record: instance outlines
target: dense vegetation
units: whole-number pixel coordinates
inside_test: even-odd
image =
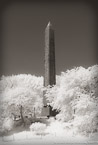
[[[93,66],[86,69],[82,67],[80,67],[74,68],[65,72],[62,72],[60,76],[55,76],[57,77],[57,81],[56,85],[51,88],[49,86],[46,88],[43,87],[43,77],[38,77],[30,75],[23,74],[19,75],[6,76],[2,76],[0,82],[0,129],[1,133],[4,132],[11,130],[15,127],[17,127],[16,123],[19,117],[21,121],[22,122],[17,125],[22,125],[31,124],[32,120],[41,115],[41,112],[43,104],[43,89],[46,89],[46,96],[49,101],[50,101],[50,105],[55,109],[59,111],[59,113],[56,117],[58,120],[67,123],[69,123],[69,126],[73,126],[77,131],[78,132],[82,133],[87,132],[85,133],[97,132],[98,130],[98,65]]]

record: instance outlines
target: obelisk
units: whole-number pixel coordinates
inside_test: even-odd
[[[56,73],[55,62],[55,44],[54,31],[52,26],[50,22],[49,22],[45,30],[45,58],[44,62],[45,68],[44,83],[45,88],[46,87],[48,86],[53,87],[51,86],[55,85],[56,81],[56,76],[55,71]],[[52,113],[51,106],[48,106],[48,102],[49,103],[46,98],[45,95],[45,91],[43,94],[44,111],[44,112],[46,115],[47,116],[51,116]]]

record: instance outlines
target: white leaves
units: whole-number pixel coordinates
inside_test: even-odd
[[[35,105],[36,107],[36,114],[41,112],[42,105],[42,101],[43,89],[42,91],[43,85],[43,77],[38,77],[30,75],[22,74],[24,75],[20,74],[22,75],[15,75],[5,77],[5,76],[2,77],[0,83],[1,88],[0,89],[0,107],[3,108],[4,113],[3,111],[2,113],[6,115],[4,116],[7,117],[7,114],[16,113],[18,112],[19,114],[19,108],[20,104],[24,109],[22,110],[27,113],[28,113],[28,109],[33,115],[34,111],[33,112]],[[8,113],[5,113],[6,112]]]
[[[46,96],[50,103],[49,104],[55,109],[59,110],[61,112],[56,117],[60,120],[67,121],[67,122],[71,120],[73,122],[74,126],[78,127],[78,130],[83,131],[94,131],[97,126],[98,122],[96,118],[97,118],[98,114],[98,65],[94,65],[94,66],[87,68],[79,67],[68,70],[66,72],[62,72],[60,76],[56,76],[57,84],[51,88],[49,85],[46,89],[43,86],[43,77],[38,77],[30,75],[24,75],[9,76],[7,77],[3,76],[1,79],[0,84],[0,103],[2,107],[3,110],[12,111],[18,112],[17,109],[17,105],[22,105],[24,109],[24,112],[28,113],[28,109],[31,113],[34,113],[34,109],[35,107],[35,111],[39,116],[42,107],[43,105],[43,91],[47,92],[45,93]],[[4,114],[7,115],[6,111]],[[93,117],[95,117],[94,121]]]
[[[57,116],[58,119],[61,120],[65,121],[69,121],[74,119],[74,126],[77,126],[80,131],[89,131],[89,133],[91,128],[91,131],[94,131],[97,126],[98,122],[97,120],[97,123],[94,123],[94,121],[92,121],[92,118],[97,116],[98,112],[98,65],[95,65],[86,69],[82,67],[78,67],[61,73],[61,76],[57,76],[59,83],[57,81],[57,85],[56,85],[52,88],[47,90],[47,96],[50,101],[51,101],[51,105],[52,105],[54,109],[56,109],[60,110],[60,112]],[[87,126],[91,123],[93,122],[94,125],[90,125],[90,130]],[[78,121],[79,125],[75,125]],[[84,124],[85,128],[82,128]],[[94,115],[93,117],[91,116]]]
[[[36,134],[40,134],[45,133],[46,128],[46,124],[38,122],[34,123],[30,126],[30,131],[32,131],[36,133]]]

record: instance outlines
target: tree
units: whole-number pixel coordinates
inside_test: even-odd
[[[43,85],[43,79],[42,77],[38,77],[30,75],[18,75],[16,76],[11,76],[5,77],[4,75],[1,79],[0,84],[1,88],[0,93],[0,107],[2,110],[0,117],[1,115],[2,117],[2,124],[4,121],[7,117],[12,117],[13,115],[14,119],[16,116],[20,116],[21,119],[24,125],[25,125],[25,122],[24,117],[29,115],[30,113],[33,117],[34,113],[35,113],[37,114],[35,115],[40,115],[43,104],[42,100],[43,90],[42,91]],[[34,107],[35,108],[35,112],[34,111]]]
[[[86,69],[82,67],[78,67],[70,70],[65,71],[67,72],[62,72],[60,77],[59,80],[60,83],[57,83],[53,88],[49,88],[48,86],[46,96],[49,101],[50,101],[50,105],[55,109],[59,110],[60,112],[57,116],[58,119],[66,122],[67,121],[72,121],[75,127],[76,126],[77,126],[79,131],[83,129],[86,130],[84,131],[95,131],[95,128],[98,128],[98,119],[92,120],[92,116],[95,116],[96,119],[98,115],[98,74],[98,65],[95,65]],[[91,124],[91,128],[89,129],[86,128],[84,129],[83,126],[84,121],[87,126],[87,117]],[[79,120],[82,120],[77,123],[77,120],[81,119]],[[82,128],[82,129],[79,128],[81,128],[82,125]],[[79,123],[80,122],[82,123]]]

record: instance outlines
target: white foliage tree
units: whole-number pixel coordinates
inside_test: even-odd
[[[51,88],[48,87],[46,95],[47,99],[50,101],[50,105],[55,109],[59,110],[60,112],[57,116],[58,119],[66,122],[72,120],[75,127],[76,126],[78,129],[78,131],[83,132],[81,131],[92,132],[98,130],[98,65],[95,65],[86,69],[82,67],[78,67],[70,70],[65,71],[67,72],[62,72],[60,77],[59,80],[60,83],[56,83],[58,84]],[[85,128],[83,127],[84,125],[84,123],[86,127]],[[90,127],[89,125],[90,124],[91,124]],[[89,128],[87,128],[88,126],[89,126]],[[88,122],[87,120],[88,117]]]
[[[0,112],[0,116],[2,116],[2,121],[0,122],[4,122],[4,119],[8,118],[6,117],[11,117],[12,115],[16,116],[17,115],[21,117],[23,123],[25,123],[24,121],[24,117],[27,116],[28,116],[28,114],[34,115],[34,112],[36,115],[40,115],[43,103],[42,99],[43,91],[42,92],[43,85],[43,77],[38,77],[30,75],[17,75],[15,76],[11,76],[5,77],[4,75],[1,79],[0,84],[0,108],[2,111]],[[35,109],[35,113],[34,111]]]
[[[60,76],[57,76],[57,82],[55,86],[51,88],[49,85],[46,89],[46,96],[50,103],[50,105],[54,108],[52,109],[57,109],[60,113],[56,116],[58,120],[60,120],[66,122],[71,122],[76,129],[77,127],[77,131],[81,132],[85,133],[84,132],[88,133],[98,131],[98,64],[93,66],[86,69],[82,67],[78,67],[70,70],[65,71],[67,72],[62,72]],[[27,75],[23,74],[25,75],[6,76],[8,77],[3,76],[0,81],[0,128],[1,126],[0,131],[4,125],[1,125],[8,120],[8,122],[12,122],[7,119],[13,115],[11,114],[20,115],[23,122],[24,122],[24,117],[28,115],[29,113],[33,115],[34,115],[34,113],[39,116],[40,115],[43,104],[43,77],[38,77],[30,75]],[[10,128],[9,126],[6,127]]]

